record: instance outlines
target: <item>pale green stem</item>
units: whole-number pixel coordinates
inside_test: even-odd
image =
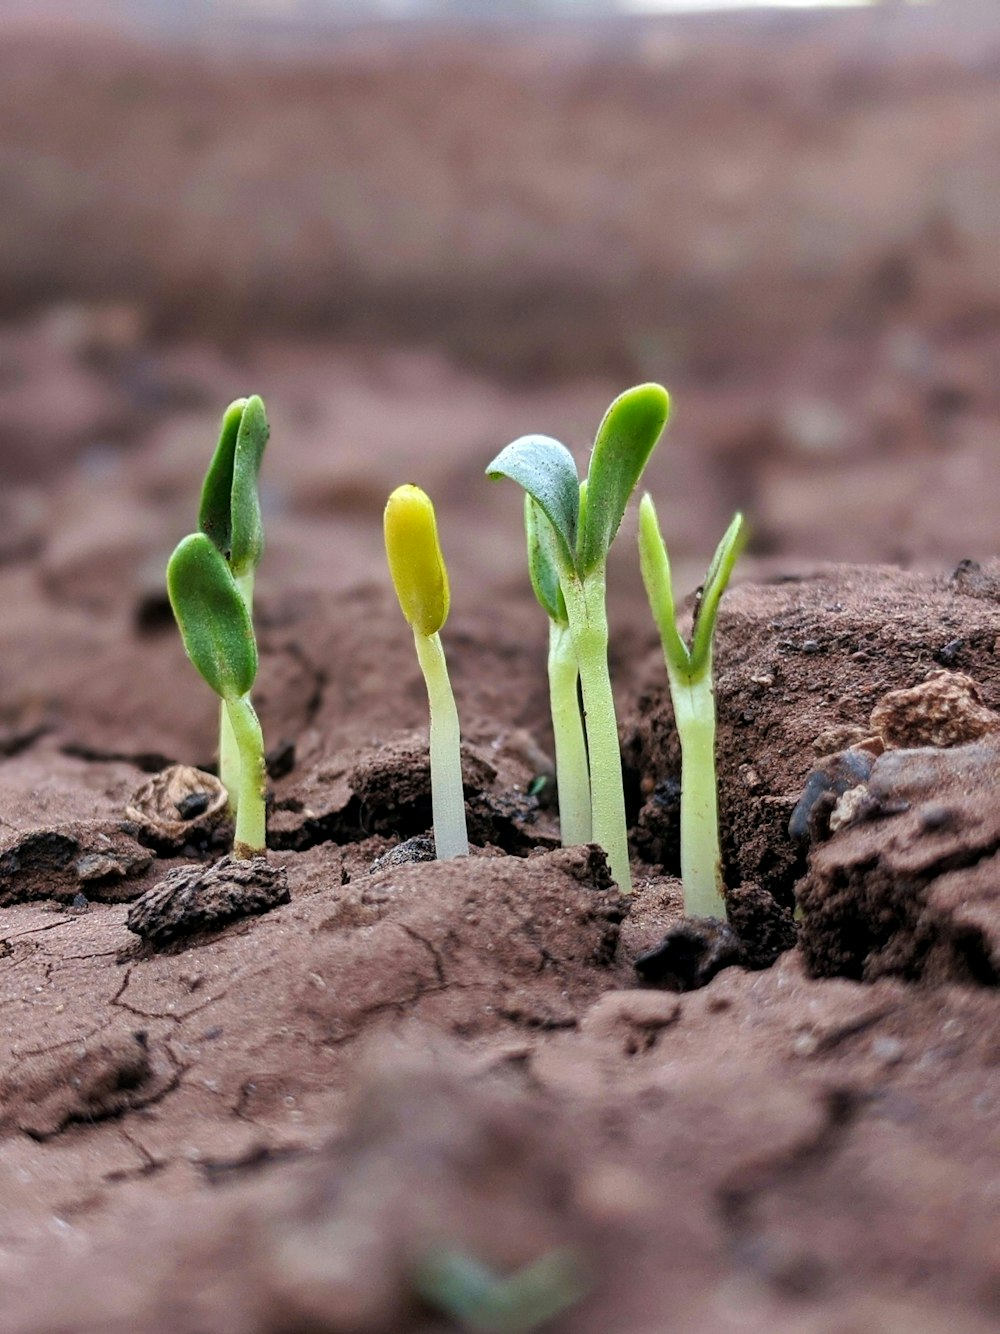
[[[680,831],[681,867],[685,909],[687,914],[725,919],[726,911],[723,889],[719,834],[715,752],[716,716],[710,654],[697,679],[667,666],[676,727],[681,745],[682,761]]]
[[[607,854],[612,875],[623,893],[631,893],[631,882],[621,761],[615,710],[608,667],[608,632],[605,603],[605,572],[593,571],[582,580],[572,577],[564,578],[563,591],[580,674],[590,766],[593,839],[601,845]]]
[[[245,860],[266,853],[266,825],[265,808],[266,774],[263,738],[259,722],[249,695],[226,701],[226,708],[238,749],[240,765],[240,775],[233,857]]]
[[[238,808],[240,781],[240,762],[238,745],[229,717],[225,702],[220,707],[219,750],[219,776],[228,793],[228,808],[231,815],[235,816]],[[236,577],[236,583],[252,620],[254,591],[254,571]]]
[[[469,853],[461,764],[459,719],[449,679],[445,657],[439,634],[425,636],[415,629],[414,636],[418,658],[426,683],[430,713],[430,759],[432,798],[432,812],[436,853],[439,859],[465,856]]]
[[[579,673],[576,654],[569,627],[550,619],[548,671],[551,712],[554,736],[561,839],[564,846],[586,843],[592,838],[591,799],[586,746],[578,695]]]

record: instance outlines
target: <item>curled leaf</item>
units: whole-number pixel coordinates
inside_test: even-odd
[[[425,492],[415,485],[403,485],[393,491],[387,503],[384,516],[384,537],[390,573],[401,608],[407,621],[424,636],[431,636],[439,631],[447,619],[450,604],[447,573],[439,542],[433,504]]]
[[[167,567],[167,590],[187,654],[198,671],[215,692],[225,700],[242,698],[252,687],[257,673],[258,657],[250,616],[225,558],[206,534],[200,532],[184,538],[172,554]]]
[[[490,479],[506,477],[518,483],[536,503],[554,531],[559,562],[565,569],[574,569],[579,515],[579,484],[576,466],[568,449],[558,441],[542,435],[532,435],[519,438],[504,448],[485,470]]]

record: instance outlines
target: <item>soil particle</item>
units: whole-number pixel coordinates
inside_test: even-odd
[[[972,678],[962,673],[941,670],[930,673],[926,680],[914,687],[889,692],[873,709],[870,720],[872,729],[880,736],[887,748],[947,747],[974,741],[1000,728],[1000,715],[983,704],[980,688]]]
[[[70,1045],[20,1060],[11,1073],[0,1079],[0,1130],[16,1129],[39,1141],[56,1135],[72,1122],[94,1122],[149,1103],[161,1095],[172,1083],[172,1072],[167,1062],[154,1062],[145,1031],[136,1031],[122,1036]]]
[[[32,831],[6,843],[0,853],[0,907],[36,899],[51,899],[71,904],[85,884],[88,898],[116,901],[132,897],[136,891],[123,883],[144,873],[153,862],[152,854],[114,825],[77,823],[57,828]]]
[[[130,906],[126,922],[128,928],[154,949],[160,949],[191,935],[216,930],[240,918],[260,914],[289,901],[286,872],[283,867],[273,866],[266,858],[238,859],[228,856],[213,865],[175,868],[158,884],[146,892]]]
[[[387,852],[376,858],[371,864],[370,873],[374,873],[388,868],[414,862],[427,862],[436,860],[436,853],[433,839],[425,836],[416,836],[398,844]]]
[[[817,975],[839,974],[869,980],[886,974],[997,985],[1000,973],[1000,740],[993,733],[977,743],[945,750],[928,748],[890,751],[878,759],[851,812],[830,839],[811,852],[808,873],[798,888],[803,954]]]
[[[641,955],[635,961],[635,969],[640,979],[648,985],[663,987],[676,993],[695,990],[705,985],[724,968],[739,963],[741,954],[739,941],[733,929],[726,923],[712,917],[685,917],[670,929],[656,948]]]

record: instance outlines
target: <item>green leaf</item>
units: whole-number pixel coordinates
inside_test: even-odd
[[[492,479],[507,477],[516,482],[534,499],[554,530],[559,562],[568,571],[574,570],[579,510],[579,482],[576,467],[570,452],[559,441],[540,435],[523,436],[504,448],[486,469],[486,475]]]
[[[233,467],[231,505],[232,540],[230,562],[234,574],[239,577],[255,570],[262,554],[264,541],[258,491],[258,478],[263,455],[269,436],[269,427],[263,402],[259,396],[253,395],[247,399],[236,441]]]
[[[718,546],[712,560],[703,586],[702,595],[696,610],[691,645],[691,660],[693,672],[697,674],[709,660],[716,619],[721,598],[727,586],[736,562],[745,544],[746,533],[743,515],[737,512]]]
[[[200,530],[208,536],[228,561],[231,552],[232,502],[232,484],[236,443],[247,400],[240,397],[225,410],[218,442],[203,483],[198,522]]]
[[[252,572],[258,563],[263,549],[263,534],[258,495],[258,475],[269,432],[263,401],[257,395],[237,400],[225,411],[218,443],[203,484],[199,514],[199,526],[230,564],[236,576]]]
[[[653,615],[659,631],[664,652],[673,670],[682,675],[691,675],[690,654],[677,629],[676,612],[668,554],[659,526],[655,508],[651,497],[647,492],[640,501],[639,520],[639,544],[641,573]]]
[[[567,613],[559,578],[555,532],[541,509],[531,496],[525,494],[525,525],[527,541],[529,573],[536,598],[551,620],[561,625],[568,625]]]
[[[257,673],[258,657],[250,616],[226,560],[206,534],[197,532],[183,539],[172,554],[167,567],[167,590],[188,656],[203,678],[220,697],[229,700],[241,698],[251,690]]]
[[[669,415],[670,401],[666,390],[658,384],[644,384],[626,391],[611,404],[598,431],[589,467],[586,520],[581,522],[576,565],[581,577],[604,565],[608,551],[620,525],[630,497],[663,430]]]

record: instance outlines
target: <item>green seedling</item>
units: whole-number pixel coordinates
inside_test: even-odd
[[[426,1302],[452,1319],[463,1329],[480,1334],[530,1334],[579,1301],[586,1292],[578,1264],[571,1250],[553,1250],[511,1276],[502,1277],[474,1257],[455,1249],[441,1248],[430,1253],[419,1267],[415,1276],[417,1289]]]
[[[228,562],[208,536],[201,532],[184,537],[173,553],[167,567],[167,590],[189,659],[221,700],[232,728],[239,764],[239,786],[233,856],[244,859],[265,854],[265,759],[261,728],[249,696],[258,668],[258,654],[249,610]]]
[[[538,601],[549,617],[548,682],[554,739],[561,840],[567,846],[589,842],[592,835],[591,797],[586,745],[578,695],[579,671],[565,600],[560,584],[552,527],[536,501],[525,494],[525,521],[530,579]]]
[[[646,384],[627,391],[612,402],[598,430],[587,477],[581,484],[571,453],[556,440],[538,435],[522,437],[506,447],[488,467],[487,476],[511,478],[522,486],[547,522],[543,543],[549,550],[565,605],[570,635],[577,662],[584,707],[591,797],[592,837],[606,850],[612,874],[624,893],[631,890],[622,772],[615,709],[608,668],[608,631],[606,609],[606,559],[631,495],[664,428],[669,414],[669,395],[660,385]]]
[[[384,513],[384,536],[389,569],[402,612],[413,629],[418,660],[425,679],[430,709],[430,758],[434,836],[438,859],[469,855],[460,751],[460,726],[439,632],[448,617],[450,602],[447,572],[439,543],[434,509],[430,498],[417,486],[403,485],[391,493]]]
[[[199,528],[211,541],[226,561],[252,621],[255,573],[265,545],[258,493],[258,475],[269,434],[269,428],[263,402],[257,395],[234,401],[225,412],[217,446],[204,480],[199,511]],[[237,812],[240,792],[240,751],[227,706],[223,703],[220,710],[219,751],[219,775],[228,793],[231,814]]]
[[[669,560],[652,499],[647,492],[640,503],[639,542],[642,575],[663,648],[682,761],[681,802],[681,869],[686,913],[725,918],[719,829],[715,757],[716,716],[712,669],[714,631],[719,605],[744,541],[744,520],[739,512],[733,519],[714,554],[696,605],[690,645],[685,644],[678,629]]]

